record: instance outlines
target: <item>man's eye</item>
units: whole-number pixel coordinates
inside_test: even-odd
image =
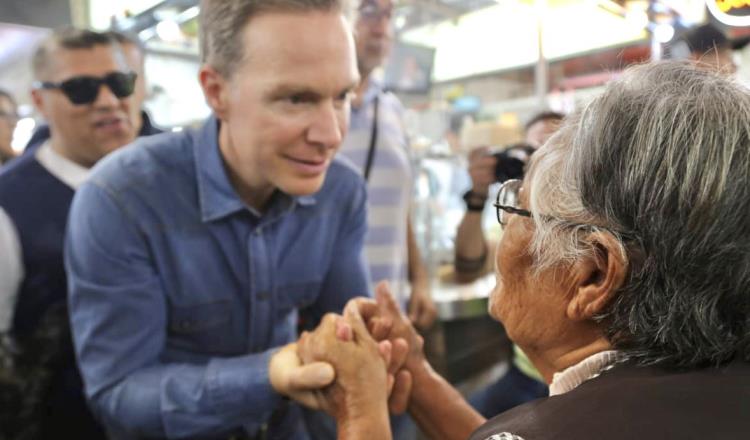
[[[300,95],[292,95],[287,98],[287,101],[293,104],[300,104],[304,102],[305,102],[303,97]]]
[[[319,99],[316,95],[308,93],[295,93],[297,94],[287,95],[286,100],[290,103],[295,105],[315,103]]]
[[[353,96],[353,92],[347,91],[342,93],[336,98],[339,101],[345,101],[350,100]]]

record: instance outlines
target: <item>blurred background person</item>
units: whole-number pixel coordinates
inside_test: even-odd
[[[368,189],[368,230],[364,249],[372,281],[388,280],[412,322],[422,331],[427,330],[434,322],[437,312],[430,293],[430,281],[416,242],[410,214],[412,195],[413,172],[408,149],[409,145],[403,118],[404,110],[397,96],[384,90],[381,81],[372,74],[386,59],[393,43],[393,30],[392,19],[394,6],[392,0],[361,0],[357,8],[354,30],[358,68],[361,79],[353,100],[348,133],[339,153],[347,158],[361,170],[367,181]],[[307,413],[306,418],[311,435],[320,440],[336,437],[333,421],[319,414]],[[393,423],[397,438],[408,438],[415,434],[413,424],[402,417]]]
[[[18,121],[17,105],[12,95],[7,91],[0,89],[0,165],[4,164],[17,155],[11,145],[14,131]]]
[[[700,438],[745,439],[750,429],[747,409],[750,404],[750,222],[750,95],[744,86],[718,73],[684,63],[666,62],[632,67],[587,106],[566,119],[561,128],[532,158],[525,180],[506,180],[496,198],[498,221],[505,230],[496,255],[497,283],[490,295],[489,312],[503,324],[510,338],[525,351],[550,386],[550,397],[530,402],[485,422],[425,360],[419,336],[397,309],[385,286],[377,286],[377,303],[358,299],[358,308],[368,322],[367,329],[347,307],[346,318],[356,334],[346,343],[317,329],[300,348],[304,360],[332,362],[340,388],[327,399],[342,425],[355,432],[359,426],[376,433],[385,418],[383,361],[374,353],[370,331],[376,339],[404,337],[412,347],[404,365],[414,381],[408,410],[430,438],[483,440],[499,438],[554,439],[629,439]],[[367,401],[356,396],[377,396],[381,402]],[[313,350],[318,342],[326,349]]]
[[[33,57],[34,86],[32,97],[34,105],[49,125],[49,136],[33,152],[15,160],[0,173],[0,252],[6,260],[0,267],[0,300],[4,306],[0,330],[9,331],[23,353],[17,365],[20,374],[33,368],[34,376],[28,379],[35,395],[26,400],[33,408],[19,408],[18,415],[28,410],[36,415],[26,428],[39,427],[41,437],[103,438],[103,433],[87,408],[71,342],[66,302],[67,282],[63,261],[63,241],[70,205],[75,191],[88,178],[91,167],[107,154],[135,139],[137,130],[133,115],[136,74],[125,61],[119,44],[111,35],[77,28],[65,28],[55,31],[40,44]]]
[[[503,152],[492,154],[488,147],[482,147],[472,150],[469,155],[469,172],[473,186],[463,196],[467,209],[458,227],[455,243],[455,258],[457,279],[469,282],[493,268],[487,266],[487,261],[492,261],[492,255],[488,255],[493,249],[494,243],[488,244],[482,227],[482,215],[489,193],[489,189],[492,184],[511,178],[520,178],[523,174],[523,169],[531,153],[542,145],[559,127],[564,115],[554,111],[544,111],[534,115],[524,126],[525,142]]]
[[[162,130],[154,126],[149,115],[143,108],[143,103],[146,97],[146,84],[144,63],[145,59],[145,51],[141,42],[135,37],[116,31],[107,31],[103,33],[108,36],[119,45],[126,64],[137,76],[134,90],[130,98],[132,104],[130,108],[130,118],[139,136],[147,136],[161,133]],[[42,124],[34,131],[24,150],[24,155],[32,152],[50,137],[50,129],[48,125]]]
[[[431,297],[428,273],[421,257],[414,235],[410,213],[413,173],[408,150],[409,145],[403,119],[404,109],[396,96],[384,91],[381,81],[374,77],[373,72],[382,65],[390,51],[393,41],[392,15],[394,6],[392,0],[361,0],[358,6],[354,27],[358,69],[361,77],[352,106],[349,132],[339,153],[349,159],[361,169],[368,182],[368,232],[365,249],[372,281],[388,280],[404,305],[409,316],[420,330],[426,330],[436,318],[436,309]]]
[[[525,138],[525,142],[529,144],[536,149],[542,146],[559,128],[564,116],[562,113],[551,111],[544,111],[536,114],[525,124],[524,128]]]

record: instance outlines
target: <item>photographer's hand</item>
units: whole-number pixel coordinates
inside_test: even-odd
[[[497,159],[491,153],[489,147],[480,147],[471,151],[468,156],[469,164],[469,172],[472,182],[472,192],[478,196],[488,197],[488,189],[491,184],[495,182],[495,170]]]

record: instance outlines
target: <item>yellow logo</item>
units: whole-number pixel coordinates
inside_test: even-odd
[[[732,26],[750,26],[750,0],[706,0],[707,7],[713,16],[722,23]]]
[[[750,7],[750,0],[714,0],[719,10],[726,13],[730,13],[734,10],[743,8]]]

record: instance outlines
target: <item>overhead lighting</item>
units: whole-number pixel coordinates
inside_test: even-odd
[[[148,28],[143,30],[138,33],[138,36],[141,41],[147,41],[154,37],[156,34],[155,30],[152,28]]]
[[[675,31],[674,27],[670,24],[666,23],[661,23],[654,26],[653,33],[655,40],[661,43],[668,43],[674,37]]]
[[[407,23],[407,17],[403,15],[400,15],[395,18],[394,23],[396,29],[403,29]]]
[[[183,39],[183,35],[178,23],[172,20],[166,20],[159,22],[156,26],[156,33],[161,40],[168,42],[178,42]]]
[[[195,18],[199,15],[200,9],[198,6],[193,6],[180,13],[175,19],[176,22],[181,23],[191,20]]]

